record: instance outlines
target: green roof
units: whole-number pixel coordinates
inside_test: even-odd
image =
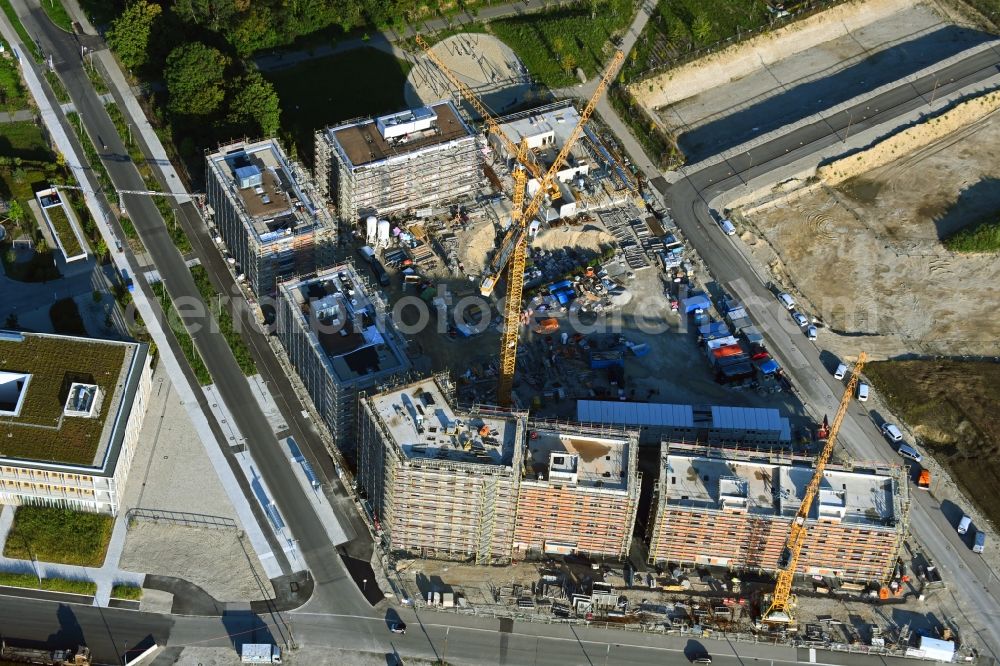
[[[66,336],[35,334],[5,334],[0,339],[0,370],[31,374],[19,416],[0,416],[0,458],[16,458],[37,461],[96,466],[95,457],[109,439],[110,429],[105,435],[105,426],[110,413],[113,417],[122,398],[129,367],[138,347],[137,343],[95,340]],[[70,386],[74,382],[98,385],[101,395],[99,412],[94,418],[64,416],[63,412]]]

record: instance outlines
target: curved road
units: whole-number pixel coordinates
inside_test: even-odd
[[[708,211],[708,204],[719,198],[721,202],[748,188],[747,181],[771,175],[777,183],[795,170],[781,170],[799,161],[832,148],[865,130],[887,124],[931,102],[985,81],[998,73],[1000,54],[992,48],[911,83],[906,83],[843,111],[693,172],[671,186],[660,178],[658,188],[672,208],[672,215],[692,246],[697,250],[720,287],[742,299],[768,342],[768,347],[790,375],[802,399],[817,419],[835,414],[843,388],[820,359],[819,349],[808,341],[746,259],[736,239],[722,235]],[[910,530],[941,569],[964,617],[955,618],[962,627],[971,628],[988,654],[1000,656],[1000,580],[981,557],[971,552],[942,513],[939,504],[927,492],[911,491]],[[898,455],[882,436],[871,414],[855,401],[841,429],[840,442],[856,460],[900,461]]]

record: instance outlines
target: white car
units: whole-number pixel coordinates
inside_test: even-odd
[[[848,368],[846,364],[840,363],[834,372],[834,377],[838,380],[842,380],[846,375]]]
[[[798,312],[793,312],[792,317],[795,321],[800,327],[806,327],[808,324],[808,319],[802,314]]]
[[[895,424],[888,423],[884,423],[881,428],[883,435],[892,442],[895,443],[902,441],[903,437],[902,433]]]
[[[813,325],[808,325],[806,333],[809,340],[814,341],[817,339],[817,328]]]
[[[862,402],[867,401],[870,393],[870,388],[868,384],[863,382],[859,382],[857,390],[857,399]]]
[[[730,220],[726,219],[720,219],[718,223],[723,232],[728,236],[733,236],[736,232],[736,228]]]
[[[778,297],[779,300],[785,308],[789,310],[793,310],[795,306],[795,301],[789,294],[785,293],[781,293]]]

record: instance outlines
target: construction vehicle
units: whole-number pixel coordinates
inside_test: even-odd
[[[32,648],[24,648],[9,646],[4,641],[0,645],[0,662],[12,664],[33,664],[45,666],[90,666],[92,662],[89,648],[85,646],[80,646],[75,650],[71,649],[50,651]]]
[[[931,481],[931,472],[926,469],[922,469],[919,474],[917,482],[917,486],[922,489],[929,490]]]
[[[545,198],[552,200],[558,197],[556,178],[594,111],[598,101],[604,93],[624,59],[624,52],[617,51],[599,81],[594,92],[580,115],[579,121],[546,172],[542,175],[534,160],[528,158],[529,153],[526,142],[515,143],[506,135],[478,97],[436,56],[422,37],[418,35],[415,40],[456,89],[480,115],[490,132],[497,136],[508,152],[516,156],[513,171],[514,189],[512,193],[512,223],[497,254],[501,255],[503,264],[510,262],[504,311],[504,326],[501,338],[501,370],[498,391],[498,405],[510,406],[516,360],[527,249],[527,222],[536,216]],[[527,171],[538,180],[539,186],[527,206],[523,206],[527,177]],[[503,269],[502,263],[499,270],[489,276],[488,290],[491,294]]]
[[[853,398],[867,356],[863,351],[859,356],[845,390],[836,415],[828,430],[825,443],[815,462],[814,473],[803,495],[801,503],[791,526],[779,564],[779,569],[774,591],[771,596],[769,607],[762,617],[764,625],[791,625],[795,622],[792,614],[793,600],[791,590],[797,567],[807,535],[807,522],[813,501],[818,493],[826,465],[831,457],[841,425]]]

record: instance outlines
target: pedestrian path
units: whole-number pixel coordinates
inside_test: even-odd
[[[36,117],[34,111],[27,109],[22,109],[12,113],[6,112],[0,112],[0,123],[7,123],[31,121]]]

